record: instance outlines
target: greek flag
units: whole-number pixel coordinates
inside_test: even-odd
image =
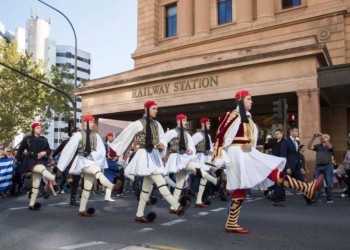
[[[11,158],[8,158],[4,159],[0,159],[0,191],[4,191],[10,189],[11,185],[12,185],[13,167],[13,159]]]

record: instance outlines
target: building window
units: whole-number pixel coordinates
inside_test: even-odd
[[[232,22],[232,0],[218,0],[218,23],[219,25],[227,23]]]
[[[171,37],[176,36],[177,32],[177,7],[176,5],[166,6],[166,37]]]
[[[296,7],[301,5],[301,0],[282,0],[282,9],[291,8]]]

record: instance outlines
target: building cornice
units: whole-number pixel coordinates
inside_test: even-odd
[[[321,55],[328,65],[331,65],[331,61],[325,44],[317,43],[298,47],[290,48],[251,55],[219,61],[212,62],[208,63],[165,71],[133,77],[111,81],[99,84],[82,87],[76,91],[76,95],[81,95],[114,89],[119,88],[127,87],[131,85],[140,84],[154,80],[159,80],[156,78],[162,78],[173,77],[178,74],[192,74],[195,72],[204,71],[202,72],[219,70],[227,68],[237,67],[249,64],[261,63],[265,61],[272,62],[271,57],[275,60],[282,60],[292,56],[305,56],[313,54],[317,54]]]

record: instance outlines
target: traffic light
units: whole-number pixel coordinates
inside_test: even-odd
[[[288,118],[288,122],[290,127],[297,127],[296,115],[294,114],[290,114]]]
[[[274,119],[283,120],[285,119],[285,104],[283,99],[279,99],[279,100],[273,102],[273,117]]]

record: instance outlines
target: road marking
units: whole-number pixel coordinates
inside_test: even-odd
[[[48,204],[48,206],[56,206],[63,205],[67,205],[70,203],[63,202],[62,203],[52,204]]]
[[[176,220],[175,220],[165,223],[159,225],[165,226],[169,226],[179,223],[186,221],[185,219],[178,219]]]
[[[144,228],[138,231],[141,233],[144,233],[155,230],[152,228]]]
[[[198,213],[199,214],[192,216],[195,217],[200,217],[210,214],[207,212],[202,212]]]
[[[227,209],[225,208],[216,208],[218,209],[209,210],[215,212],[221,211]]]
[[[59,249],[67,250],[76,249],[84,247],[88,247],[98,245],[105,244],[108,242],[97,241],[93,241],[93,242],[78,244],[73,245],[65,246],[58,248]]]
[[[13,208],[9,208],[9,210],[17,210],[24,209],[28,209],[28,205],[27,207],[19,207]]]
[[[257,197],[259,198],[255,198],[250,200],[245,200],[245,202],[251,202],[259,200],[265,199],[265,197]]]
[[[141,247],[146,247],[144,248],[149,249],[152,248],[150,249],[166,250],[186,250],[182,248],[178,248],[169,246],[154,244],[150,244],[146,243],[141,245],[143,246]]]

